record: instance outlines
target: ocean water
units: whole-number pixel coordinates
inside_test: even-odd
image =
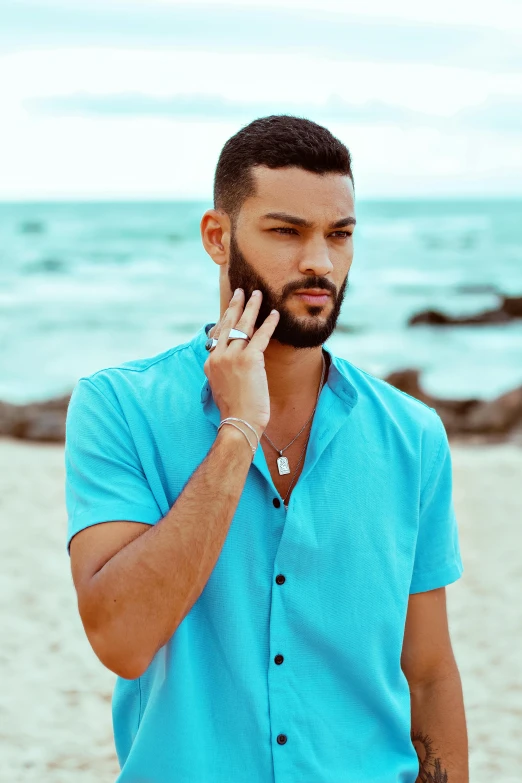
[[[201,217],[211,202],[180,202],[0,204],[0,400],[18,403],[44,399],[69,392],[79,377],[126,360],[154,355],[191,338],[202,325],[219,318],[218,268],[202,248],[199,226]],[[327,342],[332,351],[381,378],[396,369],[411,367],[421,369],[421,381],[428,391],[439,396],[492,398],[522,383],[522,320],[505,325],[448,327],[406,326],[410,314],[432,307],[456,315],[497,307],[499,293],[522,296],[522,200],[458,201],[395,200],[356,202],[357,226],[354,237],[355,254],[338,329]]]

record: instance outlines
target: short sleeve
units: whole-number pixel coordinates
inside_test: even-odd
[[[413,572],[410,587],[410,594],[436,589],[456,581],[464,573],[459,544],[458,527],[454,510],[452,491],[452,464],[449,444],[445,428],[437,413],[435,423],[438,436],[435,444],[435,454],[428,466],[428,474],[421,489],[419,515],[419,526]]]
[[[95,524],[108,521],[125,520],[154,524],[162,517],[161,513],[144,474],[129,427],[121,410],[89,378],[83,378],[78,381],[71,396],[66,417],[65,460],[65,499],[68,519],[67,528],[67,552],[72,537],[82,529]]]

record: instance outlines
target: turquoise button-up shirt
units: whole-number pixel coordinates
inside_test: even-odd
[[[144,674],[135,680],[117,678],[112,704],[115,743],[121,771],[116,783],[414,783],[420,767],[410,736],[410,693],[400,662],[409,594],[441,587],[457,580],[463,571],[453,504],[451,458],[444,426],[434,409],[322,348],[332,357],[329,373],[318,402],[302,471],[285,508],[271,477],[262,448],[258,448],[220,555],[204,590],[169,641],[157,653]],[[220,416],[203,369],[208,323],[189,341],[151,358],[126,362],[79,379],[73,391],[67,415],[65,459],[68,544],[75,533],[88,526],[116,519],[155,524],[167,513],[215,441]]]

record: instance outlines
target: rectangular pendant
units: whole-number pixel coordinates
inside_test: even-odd
[[[280,475],[288,474],[291,472],[288,461],[288,458],[282,456],[277,459],[277,463],[278,469]]]

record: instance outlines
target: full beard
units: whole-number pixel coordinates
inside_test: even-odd
[[[332,284],[319,277],[308,277],[300,283],[294,283],[284,288],[281,295],[276,294],[266,282],[250,265],[238,247],[233,230],[231,234],[228,273],[229,281],[232,292],[239,287],[243,288],[245,295],[245,305],[249,300],[253,291],[257,289],[262,292],[262,300],[254,329],[261,327],[273,308],[279,311],[279,319],[271,338],[283,344],[298,348],[314,348],[323,344],[331,335],[335,329],[348,284],[348,274],[336,296],[332,288]],[[307,288],[324,288],[330,291],[334,305],[325,320],[315,317],[323,312],[324,306],[307,305],[308,316],[295,316],[285,307],[285,301],[294,291]]]

